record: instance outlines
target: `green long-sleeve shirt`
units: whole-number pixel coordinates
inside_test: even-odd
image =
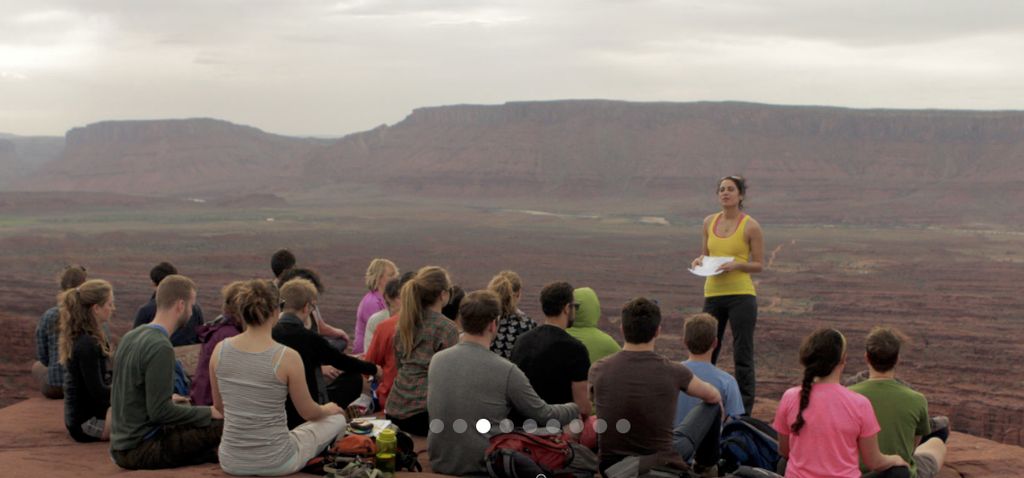
[[[208,426],[211,422],[210,407],[192,407],[172,403],[175,354],[166,332],[162,328],[146,325],[135,328],[124,336],[117,350],[111,392],[112,429],[111,434],[111,449],[121,451],[136,448],[148,434],[163,426],[180,425]]]

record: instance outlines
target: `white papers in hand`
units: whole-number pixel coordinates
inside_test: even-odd
[[[706,277],[717,275],[723,272],[718,270],[720,266],[733,261],[735,257],[727,256],[705,256],[702,261],[702,264],[696,268],[689,269],[690,272],[697,276]]]

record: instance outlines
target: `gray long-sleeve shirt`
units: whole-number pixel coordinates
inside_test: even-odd
[[[434,424],[428,438],[431,466],[434,472],[451,475],[486,474],[484,455],[491,436],[500,432],[499,425],[513,408],[526,417],[535,419],[542,427],[552,418],[564,425],[579,416],[578,407],[573,403],[549,405],[536,394],[525,374],[511,362],[481,346],[470,342],[462,342],[457,345],[435,354],[430,363],[428,374],[428,411],[431,421],[440,420],[444,427],[440,433],[434,433]],[[487,420],[490,431],[482,434],[477,429],[477,422],[482,419]]]

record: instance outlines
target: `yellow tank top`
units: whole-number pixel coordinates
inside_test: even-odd
[[[732,256],[736,262],[744,263],[749,262],[750,251],[749,246],[745,238],[745,229],[750,217],[744,214],[736,230],[729,237],[721,237],[715,232],[715,228],[723,213],[718,213],[712,221],[708,231],[708,251],[711,256]],[[731,271],[707,278],[705,285],[705,297],[713,297],[731,295],[756,295],[753,283],[749,273],[740,271]]]

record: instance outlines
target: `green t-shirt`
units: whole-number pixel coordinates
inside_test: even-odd
[[[916,464],[913,459],[915,447],[915,437],[931,433],[928,412],[927,401],[923,395],[892,379],[870,379],[848,387],[853,391],[861,394],[868,398],[872,405],[881,430],[878,434],[878,442],[881,453],[900,455],[910,466],[911,477],[916,477]],[[862,464],[862,470],[869,471]]]

